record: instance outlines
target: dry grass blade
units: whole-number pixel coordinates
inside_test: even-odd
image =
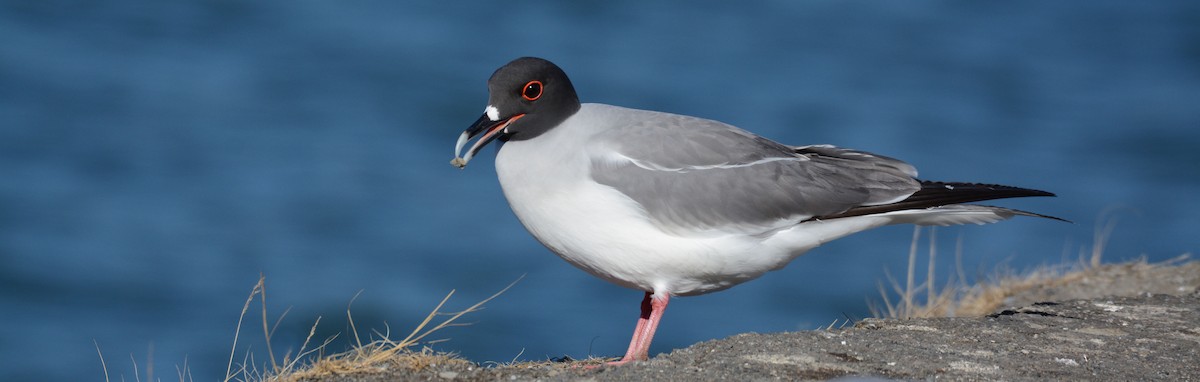
[[[1101,264],[1101,256],[1112,233],[1116,226],[1117,220],[1111,217],[1106,217],[1098,221],[1096,227],[1096,233],[1093,238],[1092,249],[1090,260],[1090,265],[1095,268]]]
[[[105,381],[108,382],[110,381],[109,374],[104,357],[98,344],[97,340],[93,339],[93,341],[100,359],[102,366],[103,372],[105,377]]]
[[[131,352],[130,357],[131,361],[133,365],[133,370],[135,377],[135,381],[141,382],[140,381],[140,377],[139,375],[137,363],[135,358]]]
[[[907,271],[906,284],[903,292],[902,317],[907,318],[911,317],[911,308],[914,306],[913,299],[916,292],[914,287],[915,267],[921,229],[921,226],[914,226],[913,236],[909,255]],[[931,246],[934,244],[931,242]]]
[[[191,375],[191,371],[189,368],[188,361],[190,360],[185,355],[182,367],[178,365],[176,366],[178,378],[182,382],[190,380],[194,380]]]
[[[154,374],[154,343],[150,342],[148,345],[146,364],[146,369],[147,381],[155,381]]]
[[[347,306],[346,313],[349,324],[351,328],[351,331],[354,336],[356,346],[361,347],[363,346],[362,342],[360,338],[351,313],[351,307],[356,299],[363,293],[363,290],[359,290],[351,299]]]
[[[897,317],[898,315],[896,305],[892,304],[889,293],[884,285],[883,281],[877,281],[877,288],[882,298],[883,308],[880,308],[876,302],[870,302],[868,307],[872,315],[876,317]],[[893,284],[893,289],[898,289],[894,277],[891,276],[890,271],[884,270],[886,280]]]
[[[935,244],[937,241],[937,226],[930,227],[929,238],[929,244],[927,278],[926,282],[930,287],[934,281],[936,258],[936,250],[937,246]],[[935,288],[929,287],[926,288],[927,293],[926,302],[931,303],[937,300],[934,291]]]
[[[259,280],[253,288],[245,303],[238,320],[231,352],[227,366],[226,376],[224,380],[226,382],[230,381],[235,374],[232,374],[232,367],[234,358],[236,354],[237,345],[243,320],[253,300],[254,296],[261,292],[265,282],[265,276],[260,275]],[[244,370],[244,363],[243,365],[243,372]]]
[[[312,339],[315,335],[316,330],[322,318],[318,317],[314,324],[310,327],[310,331],[306,337],[296,357],[285,365],[284,370],[277,370],[276,373],[280,374],[288,372],[295,369],[294,368],[297,364],[308,355],[319,350],[323,349],[337,337],[336,335],[327,339],[319,346],[313,349],[307,351],[305,350]]]
[[[268,326],[268,317],[265,290],[264,276],[260,273],[259,289],[260,299],[262,310],[262,321],[265,340],[265,345],[274,371],[280,369],[275,360],[275,356],[273,353],[273,348],[271,345],[271,339],[273,332]],[[252,293],[251,298],[254,297]]]
[[[440,312],[440,310],[453,294],[453,290],[448,293],[443,299],[407,337],[386,351],[377,353],[370,361],[376,361],[393,355],[400,350],[410,347],[418,343],[427,336],[439,330],[452,325],[452,323],[465,314],[475,312],[482,309],[483,305],[504,293],[518,283],[525,276],[523,275],[501,290],[485,299],[480,301],[464,310],[449,314],[451,316],[432,328],[422,331]]]

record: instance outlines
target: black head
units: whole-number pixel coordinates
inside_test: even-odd
[[[462,168],[480,149],[496,138],[503,141],[532,139],[549,130],[579,110],[580,104],[572,84],[564,72],[552,62],[540,58],[524,57],[515,60],[496,70],[488,81],[489,101],[484,113],[473,125],[463,132],[456,146],[454,164]],[[466,143],[482,133],[482,137],[470,148],[465,156],[459,159],[459,154]]]

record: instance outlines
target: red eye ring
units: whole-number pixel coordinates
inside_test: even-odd
[[[541,81],[534,80],[527,83],[524,86],[521,93],[523,98],[528,101],[534,101],[538,99],[542,95],[543,89],[543,85]]]

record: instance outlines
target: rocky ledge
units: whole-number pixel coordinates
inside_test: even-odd
[[[1056,301],[1023,302],[982,317],[899,319],[867,319],[843,329],[764,334],[746,334],[700,343],[640,362],[618,367],[583,368],[577,363],[545,363],[484,367],[468,363],[449,363],[412,369],[382,367],[345,374],[324,376],[313,381],[472,380],[618,381],[639,380],[882,380],[886,379],[1011,380],[1200,380],[1200,262],[1169,266],[1113,266],[1084,280],[1046,290],[1033,291],[1034,295],[1059,297]],[[1142,284],[1135,293],[1129,284]]]

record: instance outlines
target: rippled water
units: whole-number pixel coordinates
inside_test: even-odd
[[[828,1],[663,5],[628,2],[407,4],[377,1],[355,3],[277,0],[168,2],[10,2],[0,5],[0,352],[2,380],[70,380],[103,378],[97,342],[115,379],[153,363],[156,378],[172,380],[185,359],[195,378],[209,380],[223,376],[241,306],[260,273],[267,276],[267,307],[274,318],[290,307],[273,341],[277,352],[297,348],[316,317],[323,317],[317,336],[349,338],[344,312],[352,299],[357,328],[406,332],[453,288],[452,310],[467,307],[525,274],[526,279],[467,319],[475,325],[448,329],[433,337],[451,339],[434,346],[480,361],[619,354],[626,346],[641,296],[575,270],[542,248],[522,230],[500,194],[488,153],[463,172],[448,166],[455,138],[484,108],[486,79],[496,67],[520,55],[546,56],[567,70],[584,100],[719,119],[789,144],[830,143],[895,156],[915,164],[928,179],[1010,184],[1055,191],[1059,198],[1010,201],[1002,204],[1072,219],[1075,225],[1032,219],[938,230],[939,270],[954,269],[953,250],[961,239],[965,273],[977,279],[1002,264],[1017,270],[1072,259],[1088,247],[1103,215],[1119,221],[1105,251],[1107,259],[1167,259],[1198,248],[1200,171],[1200,8],[1193,2],[1024,2],[993,4]],[[912,228],[891,226],[827,245],[754,282],[717,294],[674,301],[655,340],[654,353],[736,333],[809,329],[847,317],[863,317],[885,271],[903,274]],[[266,360],[259,319],[252,316],[239,344],[239,362],[248,345],[259,365]]]

